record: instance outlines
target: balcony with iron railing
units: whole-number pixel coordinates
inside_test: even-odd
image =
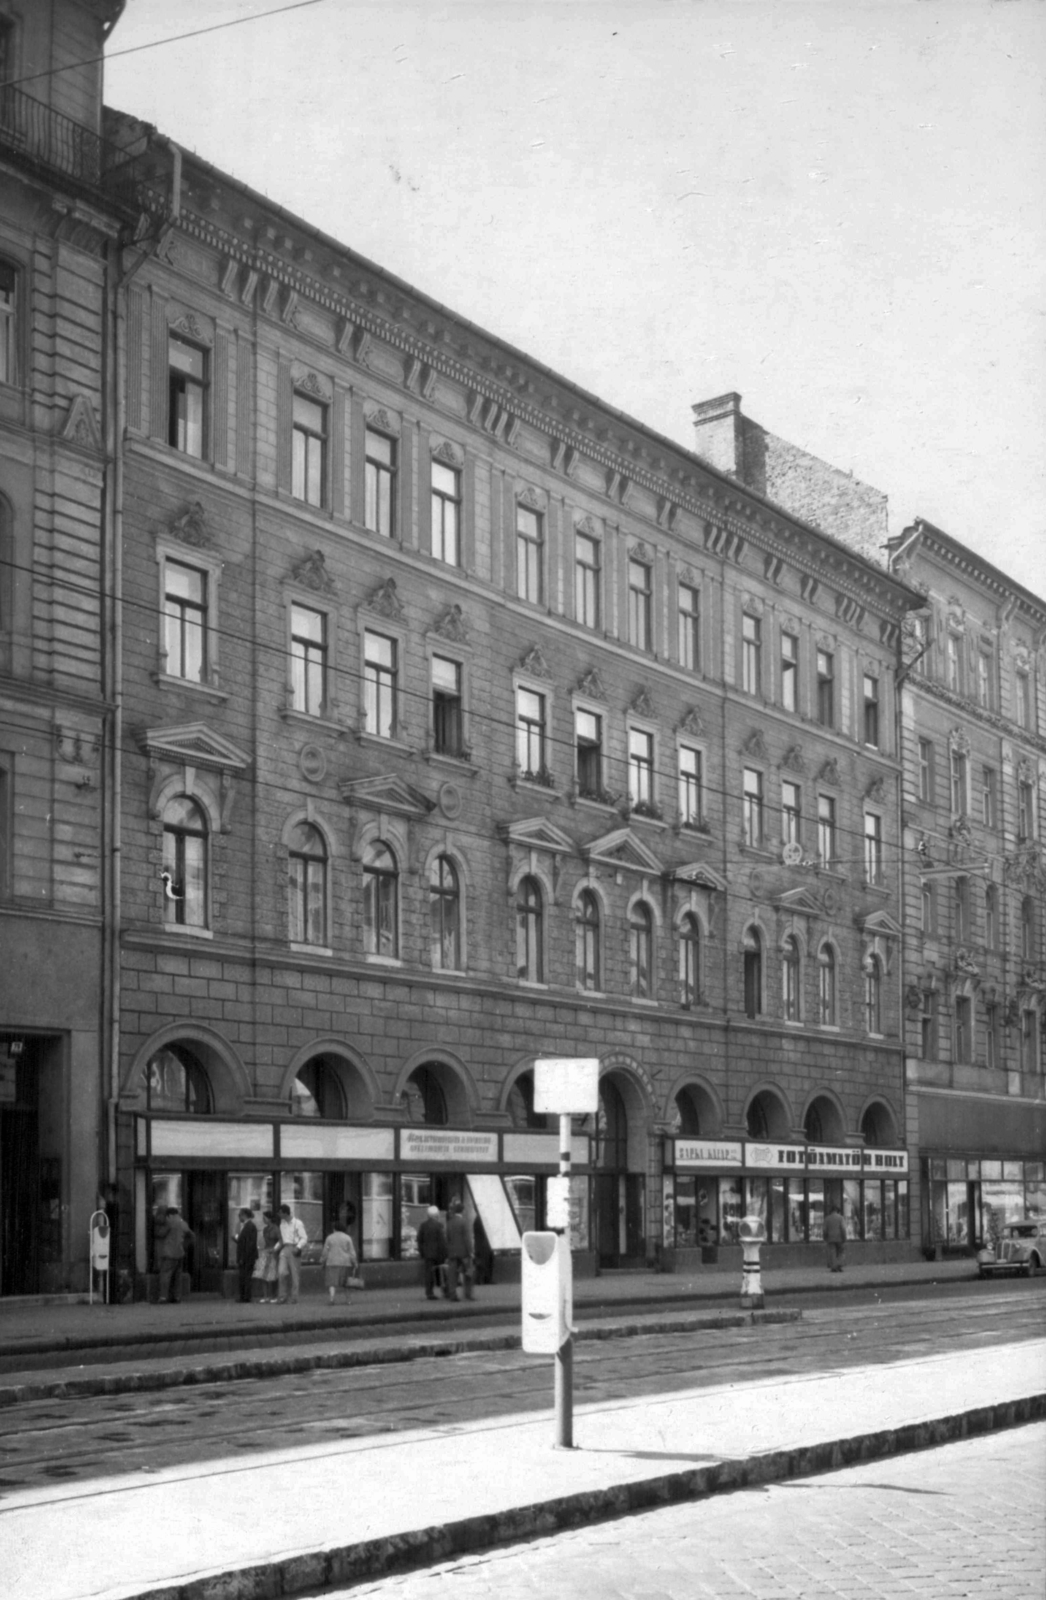
[[[73,188],[86,191],[95,202],[104,201],[124,212],[154,211],[163,207],[164,193],[148,183],[150,155],[148,134],[138,133],[127,147],[106,140],[92,130],[13,87],[0,85],[0,156],[53,182],[57,177]]]

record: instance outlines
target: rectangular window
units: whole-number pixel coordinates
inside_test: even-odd
[[[4,262],[0,262],[0,383],[13,384],[16,380],[16,353],[17,275],[14,268]]]
[[[315,507],[323,507],[325,495],[327,420],[327,406],[295,391],[293,399],[292,442],[292,493],[295,498]]]
[[[364,701],[366,731],[373,736],[388,739],[394,737],[396,729],[397,647],[395,640],[366,630],[364,637]]]
[[[168,418],[168,444],[177,450],[195,458],[202,458],[204,453],[204,427],[207,362],[206,352],[174,335],[169,335]]]
[[[864,744],[878,749],[880,736],[879,721],[879,682],[877,677],[865,674],[863,680],[863,732]]]
[[[967,759],[963,752],[953,750],[951,756],[951,810],[954,815],[966,814],[967,809]]]
[[[968,944],[970,937],[970,915],[969,880],[963,877],[955,879],[954,894],[954,941],[959,945]]]
[[[925,881],[921,887],[921,931],[926,936],[934,936],[936,932],[936,894],[934,884]]]
[[[991,709],[993,700],[993,684],[992,657],[988,652],[982,649],[978,654],[977,665],[977,692],[979,705],[985,709]]]
[[[938,1052],[937,1031],[937,995],[934,990],[923,991],[920,1025],[920,1040],[921,1060],[936,1060]]]
[[[543,534],[543,521],[540,514],[522,505],[517,505],[516,514],[517,548],[517,593],[519,598],[534,604],[541,604],[543,592],[542,574]]]
[[[545,735],[545,695],[520,687],[517,690],[517,761],[521,777],[542,781],[546,780]]]
[[[435,558],[455,567],[460,564],[460,534],[461,474],[459,470],[432,460],[431,467],[431,552]]]
[[[1033,837],[1034,827],[1032,784],[1020,780],[1017,787],[1017,828],[1018,840],[1022,842],[1028,841]]]
[[[11,894],[13,850],[13,819],[14,757],[10,755],[0,755],[0,899],[5,899]]]
[[[796,636],[786,633],[781,634],[781,702],[784,710],[794,713],[798,712],[798,680],[799,642]]]
[[[955,1001],[955,1023],[954,1058],[957,1063],[968,1065],[972,1058],[971,1039],[972,1020],[971,1015],[971,999],[960,996]]]
[[[985,1065],[990,1070],[998,1070],[1001,1061],[999,1046],[998,1018],[999,1008],[994,1004],[989,1004],[985,1010]]]
[[[167,674],[193,682],[204,682],[207,675],[207,618],[208,594],[207,573],[167,558],[164,562],[164,642]]]
[[[681,583],[678,592],[678,647],[679,663],[683,668],[696,672],[700,670],[700,591],[695,587]]]
[[[997,890],[994,884],[988,884],[985,890],[985,946],[990,951],[996,948],[998,929]]]
[[[867,883],[880,885],[883,881],[883,852],[881,819],[876,813],[866,812],[864,820],[865,872]]]
[[[327,647],[326,615],[293,603],[291,610],[291,647],[292,709],[313,716],[322,716],[326,705]]]
[[[575,605],[576,619],[581,625],[596,630],[600,625],[600,545],[599,540],[578,532],[575,536]]]
[[[995,769],[985,766],[982,770],[981,792],[982,796],[982,821],[985,826],[994,829],[996,825],[997,809],[997,786]]]
[[[395,531],[395,485],[397,465],[395,440],[368,428],[365,431],[365,524],[367,528],[386,537],[392,537]]]
[[[1026,1074],[1035,1074],[1039,1068],[1038,1029],[1038,1014],[1033,1008],[1024,1008],[1021,1013],[1021,1070]]]
[[[818,857],[822,868],[831,869],[836,861],[836,803],[833,797],[821,794],[818,798]]]
[[[763,819],[763,774],[757,769],[745,768],[743,772],[743,837],[745,845],[752,848],[762,848],[764,834]]]
[[[436,753],[460,758],[464,753],[463,724],[462,669],[460,663],[440,656],[433,656],[431,672],[432,689],[433,747]]]
[[[682,745],[679,749],[679,801],[680,821],[685,826],[698,827],[702,823],[703,800],[703,776],[701,751]]]
[[[633,806],[653,807],[654,802],[654,737],[652,733],[630,728],[628,734],[628,771],[629,795]]]
[[[817,684],[817,719],[819,724],[826,727],[834,727],[834,655],[824,651],[818,651],[816,658]]]
[[[576,764],[578,794],[584,798],[597,800],[603,798],[603,775],[602,771],[603,751],[603,718],[596,713],[576,708],[575,715]]]
[[[755,695],[761,693],[761,622],[759,618],[745,613],[742,617],[742,687],[744,692]]]
[[[650,566],[630,558],[628,566],[629,642],[638,649],[648,652],[652,646],[652,572]]]
[[[782,784],[782,843],[786,845],[790,844],[801,845],[801,791],[797,784],[785,780]]]
[[[957,694],[962,694],[961,655],[960,640],[956,635],[949,633],[946,639],[946,677],[947,687]]]
[[[1031,724],[1031,704],[1030,675],[1024,671],[1018,671],[1015,678],[1016,690],[1016,719],[1020,727],[1027,729]]]
[[[929,805],[934,803],[934,746],[930,740],[922,738],[918,739],[918,798]]]

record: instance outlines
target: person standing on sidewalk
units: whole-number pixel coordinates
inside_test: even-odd
[[[826,1246],[828,1271],[843,1273],[843,1260],[847,1235],[845,1222],[837,1204],[833,1204],[824,1222],[823,1236]]]
[[[240,1227],[235,1237],[238,1274],[238,1298],[241,1303],[250,1303],[252,1296],[252,1278],[258,1255],[258,1231],[251,1212],[248,1208],[242,1208],[239,1212]]]
[[[159,1272],[158,1302],[180,1303],[182,1296],[182,1274],[186,1247],[194,1241],[194,1235],[181,1216],[177,1207],[169,1206],[156,1221],[155,1228],[156,1248]]]
[[[309,1240],[302,1220],[293,1216],[289,1205],[283,1204],[279,1211],[279,1227],[280,1241],[277,1246],[278,1258],[278,1303],[298,1303],[300,1289],[301,1261],[302,1250]]]
[[[336,1224],[324,1241],[321,1256],[321,1264],[324,1270],[324,1279],[331,1305],[335,1302],[338,1289],[346,1290],[349,1276],[356,1273],[358,1262],[355,1248],[352,1238],[340,1224]]]
[[[458,1300],[457,1286],[458,1274],[460,1270],[465,1299],[473,1299],[472,1258],[472,1242],[468,1225],[463,1214],[462,1202],[459,1197],[453,1201],[447,1229],[447,1284],[446,1293],[449,1300]]]
[[[417,1248],[424,1265],[425,1298],[434,1299],[440,1268],[447,1260],[447,1238],[438,1208],[433,1205],[428,1207],[427,1214],[417,1230]]]

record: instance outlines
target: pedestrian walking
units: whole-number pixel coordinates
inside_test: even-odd
[[[194,1242],[194,1234],[181,1216],[178,1207],[169,1206],[161,1209],[154,1226],[159,1274],[158,1299],[160,1303],[180,1303],[182,1296],[182,1275],[186,1248]]]
[[[347,1290],[349,1277],[355,1275],[357,1268],[357,1257],[353,1240],[341,1224],[337,1224],[324,1240],[321,1255],[321,1264],[324,1270],[324,1283],[327,1288],[330,1303],[334,1303],[338,1289]]]
[[[824,1223],[823,1236],[826,1246],[828,1271],[842,1273],[844,1252],[847,1235],[845,1221],[837,1205],[833,1203]]]
[[[457,1291],[458,1276],[460,1272],[464,1297],[470,1301],[473,1297],[472,1254],[471,1232],[464,1217],[461,1198],[453,1200],[447,1230],[447,1279],[446,1294],[448,1299],[456,1301],[459,1297]]]
[[[253,1275],[254,1279],[259,1281],[262,1292],[259,1298],[259,1303],[264,1304],[275,1303],[277,1295],[277,1262],[276,1247],[280,1241],[280,1232],[271,1211],[266,1210],[262,1214],[263,1222],[258,1259],[255,1266]]]
[[[279,1242],[277,1246],[277,1263],[278,1303],[288,1303],[297,1304],[300,1291],[301,1262],[302,1250],[308,1242],[308,1236],[302,1221],[293,1215],[289,1205],[285,1204],[279,1208]]]
[[[258,1240],[258,1231],[250,1208],[241,1208],[239,1212],[240,1226],[235,1236],[238,1277],[238,1298],[241,1303],[250,1303],[252,1298],[252,1280],[255,1267],[259,1255]]]
[[[429,1299],[435,1299],[435,1288],[440,1276],[440,1269],[447,1259],[447,1238],[438,1208],[434,1205],[428,1207],[427,1214],[417,1231],[417,1248],[424,1265],[425,1296]]]

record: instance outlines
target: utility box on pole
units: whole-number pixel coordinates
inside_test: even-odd
[[[522,1235],[522,1349],[529,1354],[557,1354],[570,1333],[572,1326],[572,1291],[568,1240],[563,1233],[530,1231]]]

